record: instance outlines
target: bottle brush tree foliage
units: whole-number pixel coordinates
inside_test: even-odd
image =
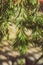
[[[43,15],[40,15],[39,10],[39,4],[38,0],[0,0],[0,42],[2,40],[3,36],[9,35],[8,34],[8,26],[12,24],[17,24],[15,25],[19,28],[18,29],[17,35],[13,43],[13,48],[17,48],[22,54],[24,54],[26,50],[29,45],[30,44],[31,44],[36,47],[39,46],[42,48],[43,51]],[[32,30],[32,32],[30,36],[29,37],[26,33],[26,29],[28,32],[28,30]],[[13,15],[13,20],[12,18]],[[29,32],[28,33],[29,35]]]
[[[29,44],[31,44],[35,46],[41,46],[42,50],[43,48],[42,49],[43,45],[43,15],[40,15],[39,12],[39,4],[38,0],[21,0],[20,3],[15,5],[15,10],[14,8],[15,12],[15,14],[16,18],[15,16],[16,24],[18,27],[18,31],[17,36],[13,44],[13,47],[16,48],[16,47],[22,52],[20,53],[25,53],[26,49]],[[32,30],[31,39],[30,36],[26,35],[25,31],[29,29],[30,30]],[[28,33],[29,35],[29,32]]]

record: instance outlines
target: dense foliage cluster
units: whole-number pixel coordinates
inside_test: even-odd
[[[32,44],[36,46],[40,46],[42,49],[43,45],[43,15],[40,15],[39,10],[39,5],[38,0],[16,0],[18,1],[14,0],[0,0],[0,42],[2,38],[2,37],[6,35],[7,33],[8,35],[8,26],[12,24],[12,23],[16,24],[16,25],[18,28],[17,36],[13,44],[14,49],[15,48],[17,48],[22,52],[20,53],[25,53],[26,49],[29,44]],[[25,34],[26,30],[32,30],[32,32],[30,36],[26,35],[26,32]],[[12,17],[13,17],[13,18],[12,19]],[[28,34],[29,34],[29,33],[28,32]]]

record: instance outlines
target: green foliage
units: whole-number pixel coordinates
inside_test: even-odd
[[[10,24],[8,23],[11,23],[11,19],[10,21],[11,15],[13,15],[12,11],[12,7],[10,6],[11,4],[10,5],[11,1],[9,0],[0,0],[0,42],[4,36],[8,35],[8,27]]]
[[[13,48],[18,48],[20,50],[21,54],[24,54],[26,50],[26,48],[28,45],[28,38],[26,34],[24,33],[23,29],[19,31],[15,40],[13,46]]]
[[[24,65],[25,63],[25,59],[24,58],[22,59],[18,59],[18,64],[20,65]]]
[[[2,37],[6,35],[7,34],[8,36],[8,26],[13,23],[16,24],[16,25],[18,28],[17,36],[16,37],[13,44],[13,48],[18,48],[21,53],[24,54],[25,54],[27,47],[29,43],[34,44],[36,46],[41,46],[42,50],[43,48],[42,49],[43,45],[43,15],[40,15],[39,10],[39,5],[38,0],[19,0],[21,1],[17,3],[13,3],[13,0],[7,0],[3,1],[5,0],[0,0],[0,40],[1,42]],[[26,28],[28,30],[29,29],[30,30],[31,29],[32,30],[31,39],[27,36],[25,32],[26,32]],[[13,16],[13,20],[12,18]]]
[[[43,15],[40,15],[38,10],[39,10],[39,4],[37,0],[24,0],[24,1],[22,0],[22,2],[19,4],[19,6],[18,5],[14,7],[16,8],[16,11],[15,11],[16,17],[15,16],[16,24],[18,27],[20,31],[19,31],[19,34],[17,34],[17,36],[14,42],[13,46],[15,48],[15,47],[19,47],[20,52],[22,52],[23,53],[25,51],[26,46],[28,46],[29,43],[34,44],[36,48],[36,46],[41,46],[41,47],[43,46]],[[25,27],[26,29],[32,29],[31,39],[29,37],[27,37],[26,33],[25,33]],[[18,14],[17,14],[18,13]],[[22,30],[21,29],[22,29]],[[26,35],[26,36],[25,35]],[[25,37],[24,37],[25,36]]]

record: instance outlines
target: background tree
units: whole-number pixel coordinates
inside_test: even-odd
[[[40,15],[39,10],[39,4],[38,0],[34,1],[36,0],[23,0],[21,1],[20,2],[20,3],[15,5],[15,9],[14,7],[15,11],[14,9],[15,13],[15,21],[17,22],[15,22],[18,27],[18,31],[17,36],[14,42],[13,47],[15,47],[13,48],[18,47],[21,52],[24,53],[22,52],[26,51],[26,49],[28,45],[28,44],[32,44],[34,46],[41,46],[42,49],[43,43],[43,15]],[[30,36],[26,35],[25,31],[29,29],[30,30],[32,30],[32,34]],[[29,34],[29,33],[28,32],[28,34]],[[31,37],[31,38],[30,39],[30,37]]]
[[[17,48],[23,56],[24,53],[25,54],[26,51],[29,46],[29,44],[31,44],[36,47],[38,46],[41,47],[41,48],[43,52],[43,14],[42,16],[39,12],[39,4],[38,0],[0,0],[0,42],[2,40],[3,36],[9,35],[8,34],[8,26],[12,25],[13,24],[17,24],[15,25],[19,28],[18,29],[17,35],[13,43],[13,48]],[[28,30],[32,30],[31,34],[29,37],[26,33],[26,30],[27,32]],[[12,17],[13,15],[13,19],[12,21]],[[28,32],[28,34],[29,34],[29,33]],[[8,36],[7,37],[8,39]]]

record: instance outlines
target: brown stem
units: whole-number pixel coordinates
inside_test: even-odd
[[[35,65],[36,65],[39,60],[43,57],[43,55],[42,55],[32,64]]]

